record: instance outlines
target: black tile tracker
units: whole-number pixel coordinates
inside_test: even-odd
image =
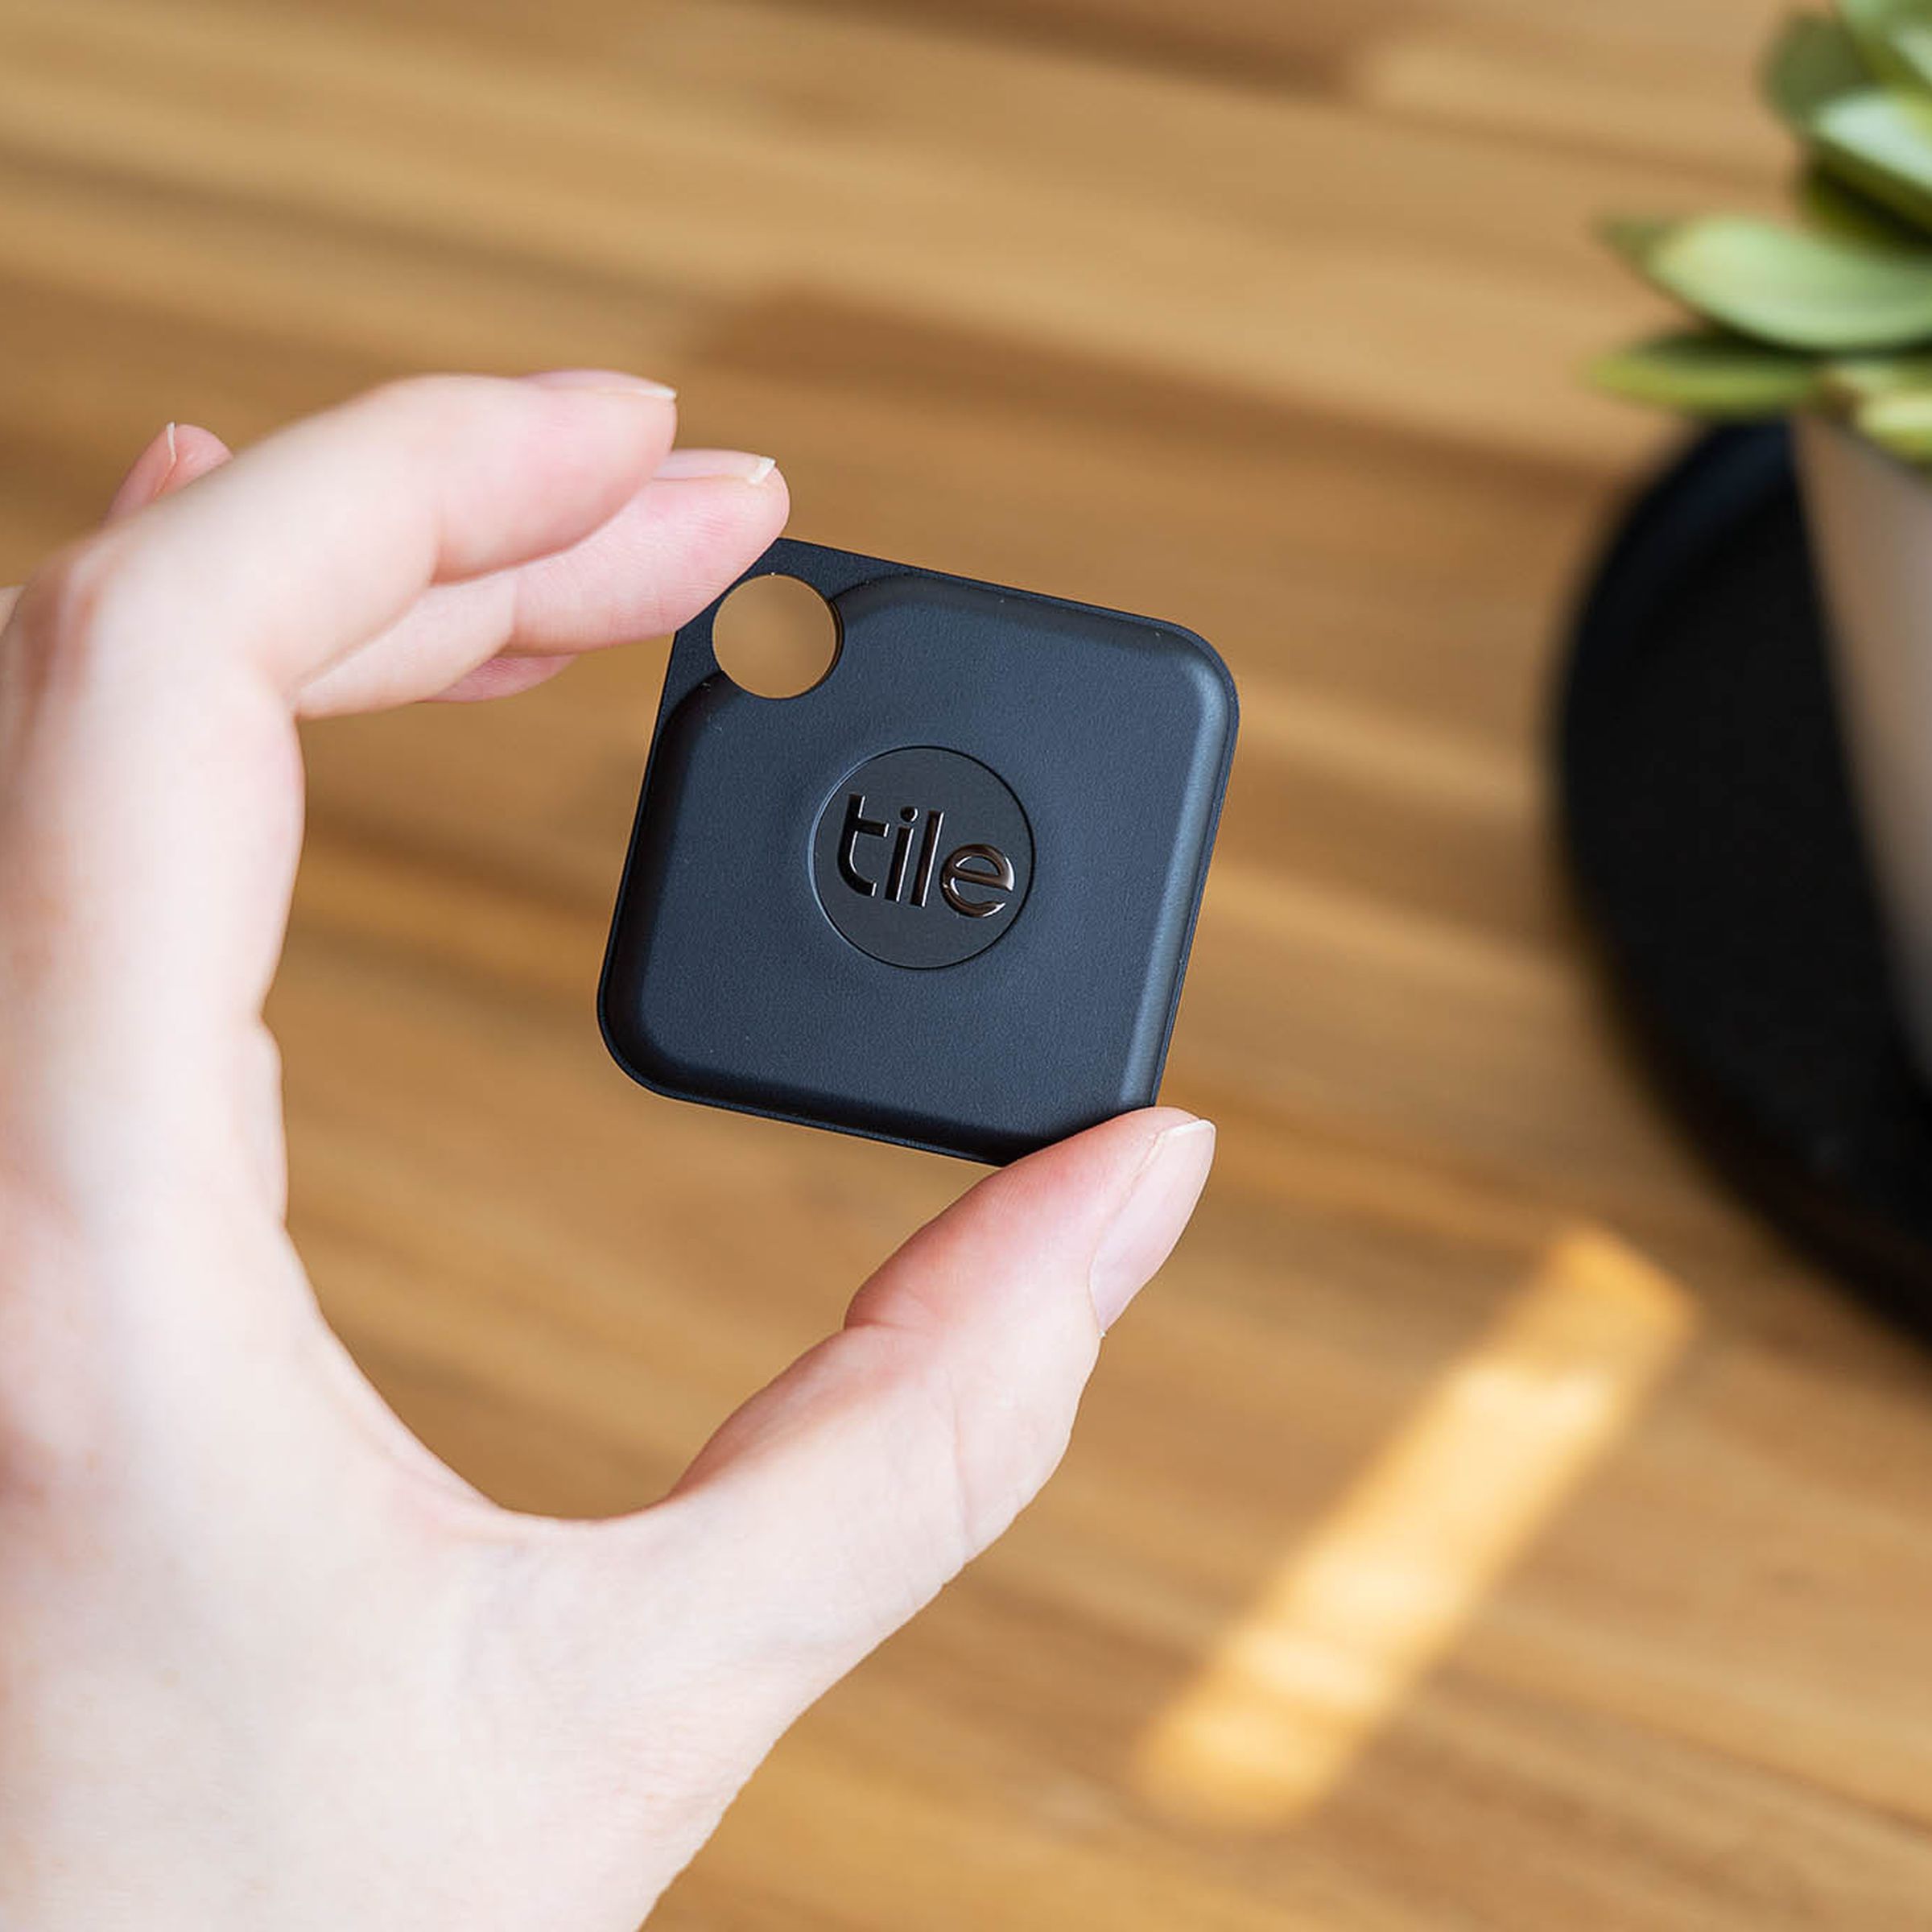
[[[777,700],[742,690],[717,665],[711,633],[722,597],[676,634],[611,933],[598,1003],[605,1040],[621,1067],[656,1092],[999,1163],[1156,1098],[1235,743],[1236,694],[1224,663],[1201,638],[1170,625],[782,539],[745,574],[797,576],[826,598],[839,626],[833,665],[811,690]]]

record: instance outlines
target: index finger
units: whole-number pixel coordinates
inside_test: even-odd
[[[593,377],[524,382],[447,377],[398,385],[276,434],[185,490],[80,543],[29,584],[0,649],[0,1063],[19,1072],[20,1090],[93,1096],[145,1145],[185,1145],[183,1114],[230,1075],[275,969],[299,844],[302,795],[291,702],[299,688],[402,615],[433,584],[497,572],[579,543],[630,501],[661,460],[675,427],[669,393],[630,378]]]
[[[84,622],[92,646],[110,650],[124,636],[184,666],[213,650],[224,665],[246,663],[289,695],[404,613],[428,587],[488,573],[555,552],[588,535],[623,506],[662,460],[675,433],[675,392],[663,385],[615,373],[574,371],[519,380],[452,375],[399,382],[276,432],[196,485],[76,547],[58,568],[29,584],[18,615],[31,623],[44,602],[58,623]]]

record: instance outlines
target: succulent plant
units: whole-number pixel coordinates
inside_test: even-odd
[[[1932,0],[1839,0],[1835,14],[1798,14],[1783,25],[1763,64],[1764,93],[1802,146],[1796,225],[1731,215],[1615,221],[1604,225],[1604,237],[1645,278],[1690,309],[1705,326],[1653,337],[1601,358],[1591,371],[1599,385],[1619,394],[1711,419],[1750,419],[1807,408],[1833,412],[1897,456],[1932,465]]]

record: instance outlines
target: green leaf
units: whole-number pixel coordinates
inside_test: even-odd
[[[1852,419],[1856,428],[1881,448],[1909,461],[1923,462],[1932,459],[1932,387],[1893,391],[1873,398],[1855,409]]]
[[[1679,217],[1605,217],[1596,225],[1600,238],[1641,272],[1645,272],[1649,254],[1680,224]]]
[[[1787,19],[1766,56],[1761,74],[1762,89],[1769,105],[1785,121],[1802,133],[1812,116],[1833,98],[1871,85],[1873,75],[1851,32],[1842,22],[1816,14],[1797,14]]]
[[[1881,399],[1910,393],[1932,394],[1932,357],[1922,354],[1901,357],[1864,357],[1833,361],[1821,365],[1810,404],[1821,411],[1856,423],[1862,411]]]
[[[1647,279],[1708,320],[1756,340],[1794,349],[1846,353],[1889,349],[1932,341],[1932,251],[1885,248],[1789,229],[1748,217],[1713,217],[1669,222],[1625,222],[1606,228],[1606,235]]]
[[[1926,237],[1898,216],[1814,163],[1802,171],[1793,190],[1796,204],[1807,225],[1833,237],[1886,247],[1909,249],[1921,245]]]
[[[1814,357],[1712,332],[1678,332],[1658,336],[1612,353],[1594,361],[1587,373],[1597,386],[1622,398],[1711,419],[1752,419],[1781,415],[1811,400],[1817,386],[1818,365]]]
[[[1912,83],[1920,87],[1932,87],[1932,21],[1918,20],[1898,27],[1892,35],[1892,44],[1909,73]]]
[[[1817,399],[1849,409],[1876,397],[1905,389],[1932,389],[1932,356],[1921,355],[1889,357],[1872,356],[1835,359],[1822,365],[1817,383]]]
[[[1882,80],[1910,85],[1924,85],[1932,71],[1921,64],[1928,56],[1927,37],[1932,28],[1932,7],[1924,0],[1839,0],[1839,14],[1858,51],[1876,75]]]
[[[1921,229],[1932,229],[1932,100],[1895,89],[1870,89],[1838,97],[1818,111],[1810,122],[1810,138],[1828,169]]]

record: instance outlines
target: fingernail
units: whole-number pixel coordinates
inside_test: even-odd
[[[148,444],[124,476],[110,498],[105,514],[109,521],[119,520],[147,506],[164,491],[178,460],[175,426],[171,421]]]
[[[641,396],[661,400],[674,400],[678,392],[670,386],[620,371],[588,369],[572,369],[535,373],[523,379],[535,385],[555,389],[583,390],[601,393]]]
[[[671,451],[654,472],[657,480],[735,480],[753,485],[762,485],[775,472],[775,459],[738,451],[700,448],[683,448]]]
[[[1168,1128],[1157,1136],[1093,1254],[1088,1281],[1095,1313],[1103,1331],[1109,1328],[1166,1258],[1178,1241],[1206,1182],[1214,1157],[1216,1130],[1208,1121],[1194,1120]]]
[[[171,419],[165,427],[165,436],[167,455],[167,464],[163,480],[163,483],[171,477],[179,461],[178,424]]]

